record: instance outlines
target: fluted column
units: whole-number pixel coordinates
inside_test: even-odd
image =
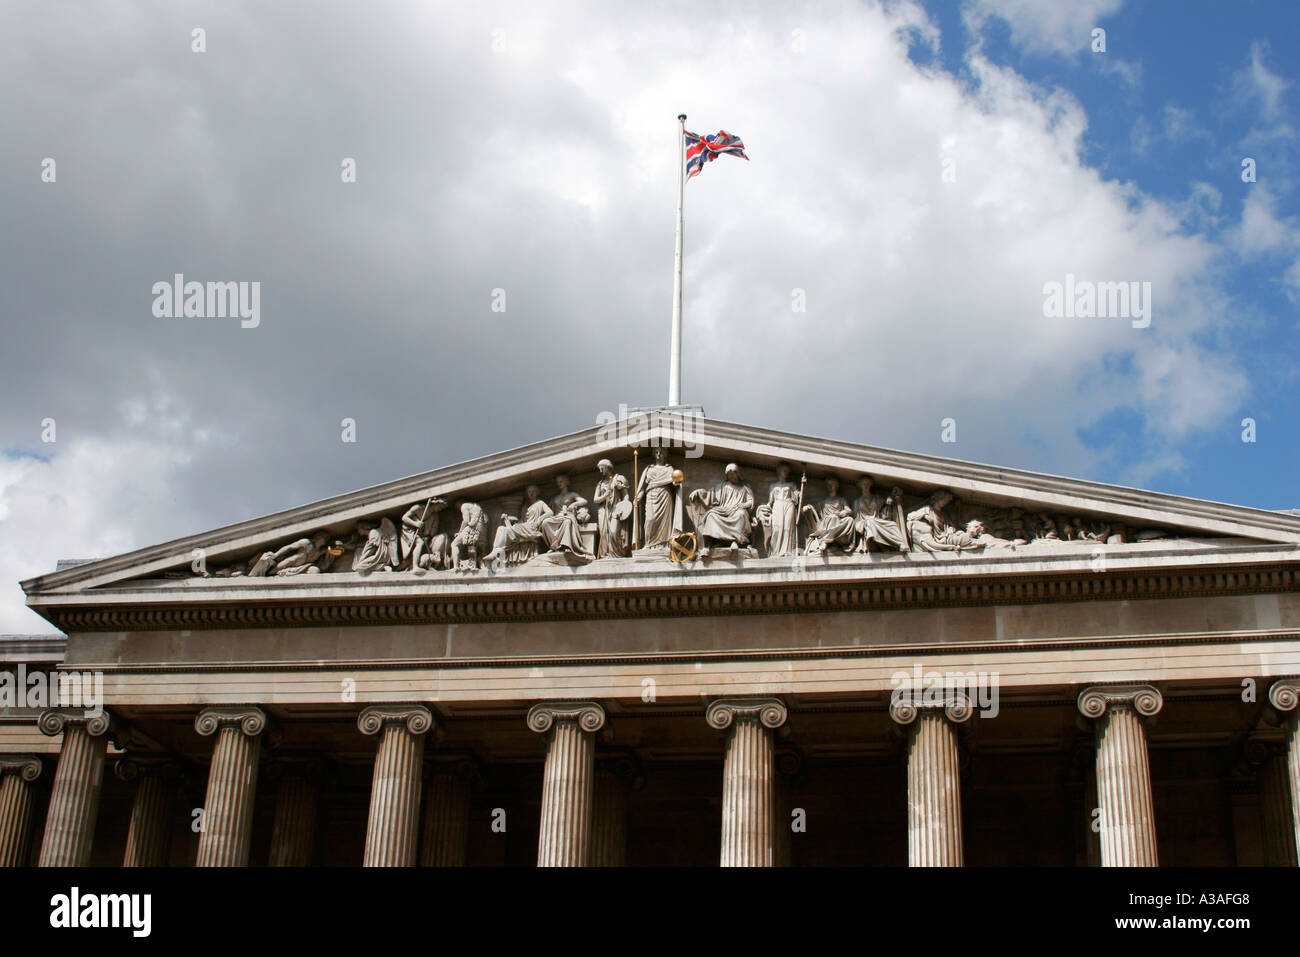
[[[312,864],[316,830],[318,799],[323,762],[314,757],[280,756],[273,765],[271,772],[276,781],[276,797],[268,865],[274,867],[306,867]]]
[[[589,860],[590,866],[617,867],[625,866],[628,828],[628,809],[630,792],[644,785],[644,775],[641,763],[635,752],[628,750],[617,750],[596,754],[596,774],[593,800],[591,845]]]
[[[590,861],[592,810],[594,794],[594,763],[595,735],[605,724],[605,711],[597,702],[553,702],[534,705],[527,714],[526,721],[531,730],[549,736],[544,774],[538,854],[538,866],[586,866]]]
[[[43,768],[41,760],[34,755],[0,754],[0,867],[18,867],[28,864],[34,805],[34,783],[39,777]]]
[[[727,731],[724,764],[720,866],[774,866],[773,732],[787,721],[788,711],[783,701],[776,698],[725,698],[712,701],[706,712],[706,722],[716,730]]]
[[[1269,697],[1270,704],[1285,717],[1287,733],[1286,773],[1291,807],[1292,836],[1291,859],[1293,864],[1300,855],[1300,707],[1300,679],[1290,678],[1275,682],[1270,688]]]
[[[381,734],[375,760],[363,866],[414,866],[416,862],[421,788],[421,771],[426,733],[433,727],[433,717],[428,708],[418,705],[369,706],[359,715],[358,728],[367,735]]]
[[[88,716],[80,710],[48,710],[41,713],[37,723],[42,733],[51,736],[64,735],[46,819],[45,831],[38,866],[86,866],[89,862],[94,834],[106,752],[106,737],[111,727],[111,717],[105,712]]]
[[[167,865],[174,820],[173,816],[178,778],[178,768],[170,762],[129,757],[118,760],[114,767],[115,775],[124,782],[136,781],[136,787],[123,862],[123,867],[158,867]]]
[[[200,711],[195,720],[196,731],[203,736],[218,735],[209,771],[207,790],[201,823],[197,866],[247,866],[249,860],[252,820],[262,733],[266,730],[267,719],[264,711],[255,707],[212,707]]]
[[[1126,686],[1096,686],[1084,689],[1077,698],[1077,706],[1084,717],[1094,720],[1097,743],[1096,780],[1100,820],[1101,866],[1158,866],[1155,820],[1146,737],[1142,722],[1160,711],[1163,701],[1160,691],[1149,685]]]
[[[478,780],[478,768],[472,759],[455,762],[441,762],[436,765],[425,786],[423,820],[420,845],[420,867],[464,867],[467,862],[471,792],[473,783]]]
[[[924,695],[895,694],[890,703],[890,714],[894,721],[907,729],[908,849],[910,866],[964,866],[959,755],[957,725],[969,719],[972,709],[970,699],[961,691],[947,690],[935,695],[927,689]]]

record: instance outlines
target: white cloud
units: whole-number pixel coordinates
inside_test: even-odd
[[[1281,117],[1285,109],[1284,97],[1291,82],[1270,70],[1264,61],[1267,49],[1267,44],[1257,41],[1251,44],[1248,63],[1234,75],[1234,88],[1242,98],[1253,101],[1258,107],[1264,120],[1275,120]]]
[[[1124,0],[1070,0],[1063,2],[1036,0],[969,0],[962,13],[974,32],[979,32],[990,17],[1000,18],[1009,25],[1012,43],[1026,52],[1041,54],[1072,54],[1090,50],[1092,29],[1103,25],[1101,21],[1117,12],[1123,5]],[[1128,82],[1135,82],[1137,78],[1130,76]]]
[[[186,406],[126,404],[116,431],[60,440],[53,460],[0,459],[0,583],[51,571],[56,558],[106,555],[300,503],[299,487],[345,490],[340,474],[397,477],[394,448],[377,437],[387,425],[407,449],[449,434],[461,460],[503,421],[537,421],[541,410],[647,405],[663,399],[676,189],[675,115],[685,108],[697,133],[725,128],[744,137],[752,162],[721,158],[687,186],[684,397],[723,419],[982,461],[1096,477],[1107,454],[1080,434],[1119,410],[1135,415],[1149,434],[1128,467],[1154,475],[1178,462],[1177,444],[1231,410],[1247,387],[1231,352],[1200,341],[1229,310],[1214,267],[1224,249],[1185,228],[1192,215],[1104,177],[1080,157],[1088,116],[1071,95],[1043,89],[972,51],[969,82],[909,59],[908,43],[937,36],[919,5],[841,2],[791,15],[784,6],[691,7],[689,20],[665,17],[660,7],[627,8],[616,25],[595,5],[573,4],[535,15],[472,5],[437,9],[436,21],[407,29],[350,13],[392,70],[369,72],[355,128],[333,116],[361,94],[354,76],[284,59],[266,84],[247,77],[251,97],[279,124],[305,112],[319,125],[273,130],[284,151],[254,157],[279,185],[319,160],[336,176],[337,156],[367,151],[360,228],[338,201],[276,194],[276,216],[233,204],[227,215],[250,217],[248,249],[270,257],[291,220],[300,258],[284,281],[285,299],[300,281],[319,296],[321,330],[268,322]],[[1089,281],[1151,281],[1155,313],[1147,330],[1116,319],[1045,319],[1042,285],[1070,274]],[[1099,2],[1042,14],[1004,3],[1024,36],[1055,50],[1119,4]],[[357,287],[399,288],[410,268],[420,277],[418,315],[398,298],[365,302],[366,336],[342,339],[327,310]],[[299,436],[334,432],[359,390],[379,396],[364,446],[342,450],[335,437],[311,445]],[[197,346],[174,326],[156,327],[122,360],[132,367]],[[450,115],[402,100],[427,59],[465,85],[427,91]],[[4,586],[0,628],[41,631],[13,586]],[[260,443],[232,456],[212,423],[251,429],[261,414]],[[196,477],[234,475],[223,501],[180,494]],[[146,229],[115,190],[85,200],[109,204],[125,235]],[[214,164],[214,195],[242,196],[238,165]],[[294,56],[316,49],[310,27],[288,18],[285,45]],[[317,236],[346,236],[348,257],[312,256]],[[509,286],[510,313],[485,320],[489,289]],[[347,152],[309,141],[313,133],[347,127]],[[339,341],[348,342],[347,368],[317,376]],[[394,164],[413,156],[417,165],[448,159],[423,181]],[[939,445],[940,419],[958,418],[960,443]],[[807,313],[791,310],[792,289],[806,290]],[[505,31],[501,54],[488,46],[494,28]],[[258,51],[278,35],[259,23]],[[256,111],[244,103],[229,112],[241,122]]]

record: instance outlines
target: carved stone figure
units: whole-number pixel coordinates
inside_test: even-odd
[[[674,482],[674,470],[667,463],[667,450],[661,446],[653,449],[654,462],[643,470],[638,486],[637,498],[643,500],[644,524],[644,534],[641,544],[643,549],[660,548],[667,551],[669,540],[679,531],[677,501],[680,491],[678,483]]]
[[[741,482],[738,466],[733,463],[727,465],[724,471],[724,480],[710,489],[695,489],[689,498],[696,529],[701,538],[701,555],[707,555],[710,543],[725,544],[735,551],[741,546],[748,546],[752,525],[750,515],[755,505],[754,495],[751,488]]]
[[[554,514],[552,508],[540,498],[540,488],[535,485],[529,485],[526,490],[527,504],[520,519],[510,515],[504,515],[495,535],[491,552],[484,556],[483,565],[514,566],[530,560],[537,554],[538,544],[544,537],[542,523]]]
[[[582,546],[581,525],[590,518],[586,508],[587,500],[571,489],[568,475],[559,475],[555,480],[561,492],[552,499],[553,514],[541,520],[541,527],[549,552],[566,552],[579,559],[590,561],[595,557]]]
[[[817,526],[809,537],[805,553],[810,556],[823,554],[833,545],[847,551],[852,548],[855,528],[854,513],[846,499],[839,495],[839,482],[836,477],[830,476],[825,479],[828,496],[821,504],[820,515],[812,505],[805,506],[804,510],[813,514]]]
[[[357,534],[364,539],[354,555],[353,570],[359,572],[390,571],[397,567],[400,561],[398,533],[390,520],[386,517],[380,519],[378,524],[371,522],[358,522]]]
[[[992,545],[1012,545],[989,534],[980,520],[971,520],[965,529],[954,527],[942,510],[954,501],[952,493],[946,490],[938,490],[931,495],[926,504],[908,514],[908,528],[913,550],[931,553],[974,551],[983,549]]]
[[[264,552],[248,571],[248,577],[283,576],[319,573],[328,569],[333,557],[326,548],[329,537],[325,531],[319,531],[310,538],[303,538],[290,543],[275,551]]]
[[[462,502],[460,508],[462,519],[460,527],[450,545],[452,567],[457,570],[473,570],[477,567],[479,555],[487,547],[488,525],[488,516],[482,507],[475,502]],[[462,560],[462,549],[468,557]]]
[[[442,567],[447,549],[447,536],[437,533],[440,512],[447,506],[447,501],[437,497],[431,497],[427,502],[413,504],[404,514],[401,520],[401,536],[400,541],[401,567],[413,569]]]
[[[602,476],[593,495],[593,502],[598,508],[598,535],[597,558],[626,557],[629,553],[629,521],[633,512],[627,478],[614,472],[612,462],[607,459],[601,459],[597,466]]]
[[[756,516],[765,533],[765,549],[768,557],[783,557],[793,555],[796,548],[797,508],[798,486],[789,480],[790,466],[781,462],[777,468],[777,481],[770,486],[768,501],[758,506]]]
[[[902,506],[902,491],[897,487],[892,488],[888,496],[870,493],[874,482],[871,476],[863,476],[857,481],[862,494],[855,500],[853,508],[855,541],[854,552],[860,554],[869,552],[873,543],[878,548],[907,552],[910,548]]]

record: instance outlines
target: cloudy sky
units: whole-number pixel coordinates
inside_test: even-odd
[[[1274,509],[1298,507],[1300,236],[1296,115],[1300,10],[1293,2],[974,0],[960,2],[372,3],[33,3],[0,1],[0,373],[0,632],[43,633],[51,627],[23,608],[17,580],[53,569],[56,559],[106,556],[594,425],[601,411],[665,401],[677,175],[676,114],[699,134],[725,129],[743,137],[751,162],[722,157],[687,185],[684,399],[730,421]],[[153,286],[180,273],[188,280],[260,282],[260,320],[156,317]],[[1044,316],[1044,284],[1076,280],[1151,283],[1150,325],[1123,318]],[[356,443],[341,442],[343,419],[356,420]],[[941,440],[945,418],[956,420],[956,442]]]

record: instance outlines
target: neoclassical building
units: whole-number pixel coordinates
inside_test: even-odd
[[[1300,824],[1300,516],[794,435],[667,412],[592,429],[103,560],[72,564],[22,583],[29,605],[67,637],[0,640],[0,829],[0,863],[7,865],[647,865],[990,864],[1107,866],[1296,864]]]

